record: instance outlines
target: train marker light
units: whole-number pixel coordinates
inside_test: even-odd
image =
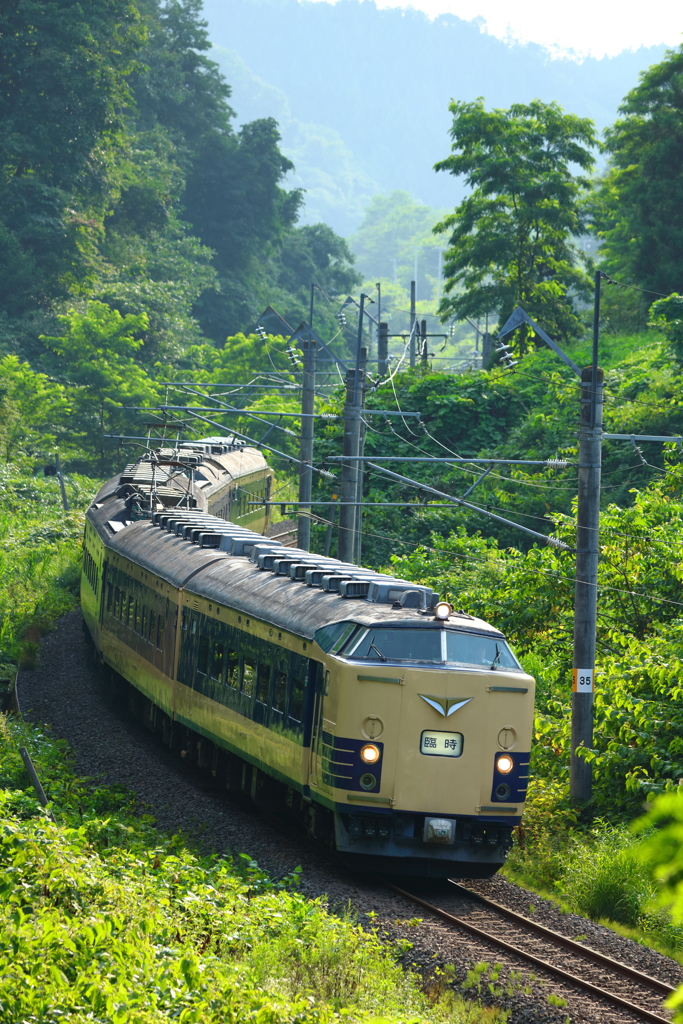
[[[496,761],[496,770],[502,774],[508,774],[514,766],[513,758],[508,755],[500,755]]]
[[[441,601],[436,604],[434,611],[434,617],[439,620],[444,621],[448,619],[453,610],[453,606],[447,602]]]
[[[379,761],[380,755],[379,748],[373,744],[365,744],[360,750],[360,756],[363,761],[368,764],[375,764]]]

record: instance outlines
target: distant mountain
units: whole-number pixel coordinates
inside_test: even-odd
[[[210,55],[218,64],[232,88],[231,105],[236,110],[239,125],[261,117],[273,117],[278,121],[283,139],[282,149],[295,165],[295,171],[288,179],[288,187],[303,187],[306,191],[306,207],[302,222],[311,223],[324,222],[330,224],[341,236],[347,236],[357,227],[372,196],[383,191],[383,184],[370,178],[359,160],[335,129],[323,123],[303,123],[293,115],[288,98],[284,91],[266,82],[253,73],[237,53],[215,45]]]
[[[449,100],[485,97],[488,106],[504,107],[536,98],[558,101],[568,111],[593,118],[601,130],[612,122],[623,95],[637,83],[639,72],[663,57],[665,47],[643,48],[608,59],[554,60],[537,44],[509,44],[484,33],[479,25],[447,14],[432,21],[416,10],[377,9],[371,0],[340,0],[335,4],[305,0],[205,0],[204,6],[216,58],[234,87],[232,103],[241,122],[257,116],[275,116],[282,124],[284,151],[297,163],[297,182],[309,190],[307,220],[324,219],[343,235],[358,227],[365,202],[373,193],[403,189],[431,207],[452,207],[462,194],[462,186],[447,175],[433,172],[433,164],[449,153]]]

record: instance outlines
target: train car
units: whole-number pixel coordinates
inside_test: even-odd
[[[273,473],[260,450],[248,446],[232,437],[208,437],[191,442],[183,442],[172,448],[148,449],[137,461],[126,466],[124,470],[106,484],[100,494],[114,493],[127,499],[129,507],[149,508],[154,505],[197,509],[263,533],[268,525],[269,500],[272,487]],[[260,505],[249,504],[260,500]]]
[[[132,703],[169,745],[191,761],[210,768],[221,783],[290,818],[354,867],[367,871],[429,877],[489,877],[504,863],[514,827],[521,821],[528,781],[535,681],[523,671],[501,632],[482,620],[453,609],[428,588],[283,545],[196,509],[151,509],[137,520],[128,519],[125,500],[105,488],[87,513],[82,591],[84,615],[100,658],[115,680],[127,680]]]

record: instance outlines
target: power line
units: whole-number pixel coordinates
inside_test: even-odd
[[[508,562],[501,559],[494,560],[470,555],[464,555],[449,548],[440,548],[431,546],[418,541],[407,541],[401,538],[386,534],[366,532],[366,535],[400,544],[414,549],[421,548],[437,554],[446,554],[464,561],[474,562],[489,567],[500,567],[506,569],[514,568],[531,575],[538,575],[574,584],[576,579],[563,574],[529,567],[521,562]],[[597,588],[614,592],[642,598],[653,602],[670,604],[676,606],[683,607],[683,601],[678,601],[640,592],[615,587],[598,582]],[[328,525],[337,526],[333,521],[318,517],[321,523]]]

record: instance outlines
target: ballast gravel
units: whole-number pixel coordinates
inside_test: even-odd
[[[291,831],[278,828],[244,803],[217,787],[210,775],[188,767],[177,755],[170,752],[119,704],[105,695],[102,678],[84,634],[79,610],[62,617],[53,632],[42,640],[38,668],[20,673],[17,690],[21,713],[35,724],[46,724],[72,747],[79,774],[100,783],[124,785],[135,794],[143,811],[153,814],[161,830],[185,833],[205,849],[224,854],[247,853],[274,877],[282,877],[301,864],[301,891],[311,897],[324,897],[332,909],[353,907],[364,927],[377,928],[384,938],[407,940],[412,945],[401,960],[418,971],[429,985],[442,985],[448,979],[462,994],[508,1010],[510,1024],[562,1024],[566,1021],[612,1023],[643,1020],[586,994],[490,944],[454,928],[367,876],[354,875]],[[587,944],[620,961],[674,985],[683,984],[683,967],[674,961],[579,916],[563,913],[553,904],[497,876],[490,881],[465,881],[470,888],[555,930]],[[464,917],[475,904],[448,892],[448,883],[423,891],[424,898]]]

